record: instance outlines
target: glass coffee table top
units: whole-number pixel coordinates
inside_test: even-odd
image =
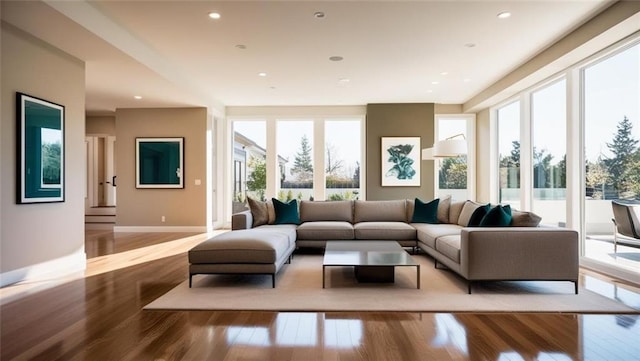
[[[397,242],[391,241],[327,241],[325,251],[323,262],[323,289],[325,286],[325,268],[329,266],[354,266],[355,274],[359,281],[368,282],[393,282],[394,278],[394,271],[396,266],[411,266],[416,267],[417,273],[417,288],[420,288],[419,265]]]

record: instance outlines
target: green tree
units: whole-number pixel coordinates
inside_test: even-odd
[[[623,120],[618,123],[617,127],[617,131],[611,143],[605,143],[614,157],[604,160],[604,164],[607,168],[608,172],[611,176],[611,182],[614,188],[618,193],[622,193],[626,191],[625,186],[631,184],[625,177],[629,175],[627,171],[630,165],[633,160],[633,156],[637,149],[638,140],[634,139],[632,135],[632,124],[628,118],[624,116]]]
[[[467,189],[467,161],[466,156],[459,156],[457,157],[445,158],[441,164],[439,178],[439,189]]]
[[[247,181],[247,190],[254,192],[259,196],[260,200],[264,200],[266,188],[266,163],[265,159],[252,156],[248,162],[248,167],[253,170],[249,175]]]
[[[537,151],[535,147],[533,149],[533,164],[534,188],[550,188],[552,185],[552,177],[551,160],[553,159],[553,155],[549,154],[545,154],[547,149],[542,149],[541,151]]]
[[[309,144],[308,138],[304,134],[301,139],[300,148],[298,152],[296,153],[293,166],[291,170],[291,174],[296,176],[298,181],[307,181],[312,180],[313,176],[313,172],[312,159],[311,155],[312,149]]]
[[[606,184],[610,181],[611,177],[604,163],[599,156],[595,163],[591,162],[587,162],[586,181],[586,186],[594,188],[594,193],[592,197],[595,199],[604,199],[605,193],[605,188]]]

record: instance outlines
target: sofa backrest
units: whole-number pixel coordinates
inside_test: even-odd
[[[390,221],[407,222],[406,201],[402,200],[376,201],[369,200],[367,201],[356,200],[354,204],[354,223],[365,222],[379,222]]]
[[[307,201],[303,200],[300,204],[300,218],[301,222],[318,221],[340,221],[353,222],[353,201]]]

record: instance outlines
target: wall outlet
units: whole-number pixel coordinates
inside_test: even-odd
[[[162,216],[161,218],[161,222],[165,222],[166,219],[165,216]]]

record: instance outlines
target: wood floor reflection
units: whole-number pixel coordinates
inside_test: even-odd
[[[334,313],[280,313],[274,312],[142,311],[142,307],[186,279],[187,275],[187,262],[185,252],[136,264],[126,262],[122,268],[101,272],[26,296],[0,307],[1,325],[0,360],[379,360],[640,360],[640,328],[637,315],[524,314],[506,313],[479,314],[338,312]],[[134,238],[149,248],[153,243],[154,234],[147,234],[143,242],[139,233]],[[159,244],[167,246],[172,242],[161,235]]]

